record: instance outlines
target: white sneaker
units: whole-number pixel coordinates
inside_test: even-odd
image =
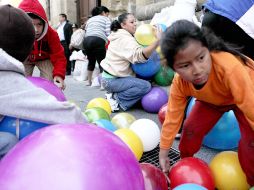
[[[109,103],[111,107],[111,111],[114,112],[119,111],[120,110],[119,105],[117,101],[117,99],[116,101],[113,97],[113,94],[111,93],[106,93],[105,95],[107,100],[108,100]]]

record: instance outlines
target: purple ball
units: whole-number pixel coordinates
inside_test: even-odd
[[[5,189],[18,190],[22,189],[29,190],[48,190],[52,189],[57,190],[71,189],[78,190],[120,190],[144,190],[144,182],[141,170],[139,164],[134,155],[125,143],[113,133],[98,127],[91,124],[81,125],[76,124],[70,125],[59,125],[50,126],[39,130],[33,133],[22,140],[1,160],[0,167],[0,185],[1,189]]]
[[[146,94],[141,100],[142,106],[144,110],[150,113],[158,113],[160,109],[163,105],[167,103],[168,99],[168,97],[167,92],[163,89],[159,87],[152,87],[152,88],[149,93]]]
[[[66,101],[65,95],[64,95],[63,91],[59,88],[52,82],[44,78],[38,77],[28,77],[26,78],[36,86],[41,88],[45,90],[50,94],[54,96],[58,101]]]

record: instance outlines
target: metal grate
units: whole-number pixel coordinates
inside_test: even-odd
[[[148,152],[145,152],[141,158],[139,162],[142,163],[148,163],[152,164],[157,167],[160,168],[159,161],[159,146],[156,147],[156,148]],[[180,161],[180,155],[179,151],[173,148],[171,148],[168,155],[170,159],[171,162],[171,166],[172,165],[178,161],[179,159]],[[169,188],[168,186],[168,190],[170,190],[170,186]],[[167,185],[169,186],[169,184]]]
[[[160,167],[159,162],[159,146],[156,147],[156,148],[148,152],[145,152],[141,158],[139,162],[141,163],[143,162],[152,164],[159,168]],[[179,160],[180,160],[180,154],[178,150],[171,148],[168,155],[171,161],[171,165],[173,165],[175,163]]]

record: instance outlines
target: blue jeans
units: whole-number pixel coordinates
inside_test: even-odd
[[[10,133],[6,132],[0,132],[0,159],[18,142],[18,138],[14,135]]]
[[[114,96],[119,104],[120,108],[124,110],[125,111],[129,109],[145,95],[150,91],[151,87],[151,86],[150,82],[134,77],[122,77],[120,78],[102,78],[102,86],[110,93],[114,93]]]

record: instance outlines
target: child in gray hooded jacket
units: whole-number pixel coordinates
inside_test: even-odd
[[[77,123],[86,123],[85,119],[80,109],[75,106],[75,105],[68,102],[60,102],[54,97],[42,89],[36,87],[24,76],[24,68],[22,63],[28,56],[32,48],[35,36],[34,28],[31,20],[27,14],[21,10],[8,5],[0,6],[0,20],[3,22],[0,28],[0,82],[1,86],[0,95],[0,123],[4,116],[9,116],[17,118],[30,120],[49,124],[66,123],[64,124]],[[11,134],[0,132],[0,159],[18,140]]]

